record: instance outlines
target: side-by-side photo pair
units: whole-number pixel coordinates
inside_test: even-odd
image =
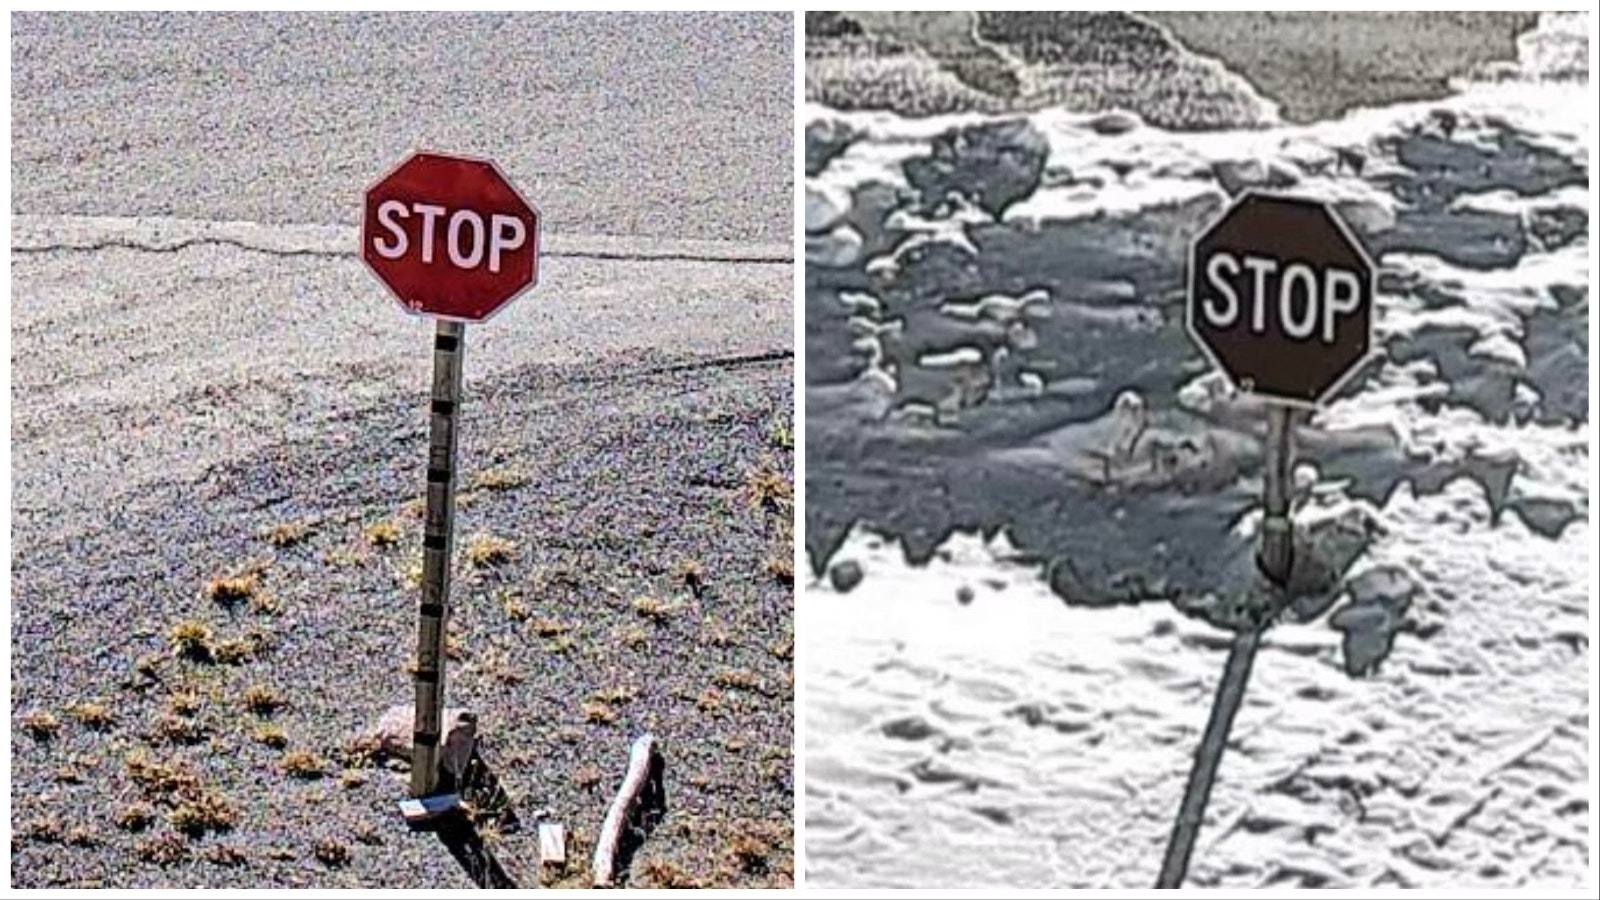
[[[9,12],[9,387],[7,873],[12,890],[710,889],[733,893],[1244,890],[1467,891],[1581,897],[1596,891],[1590,277],[1595,109],[1593,12],[820,11],[782,6],[746,11]]]

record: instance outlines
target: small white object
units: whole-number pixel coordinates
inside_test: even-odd
[[[538,832],[540,859],[542,864],[562,864],[566,863],[565,842],[565,830],[563,825],[552,823],[539,823]]]
[[[409,823],[416,824],[430,821],[460,806],[461,799],[458,794],[451,793],[420,798],[413,798],[400,801],[399,806],[402,817]]]
[[[415,708],[410,703],[389,707],[374,724],[355,735],[356,742],[370,744],[375,752],[385,756],[409,758],[413,748],[412,744],[415,719]],[[469,727],[468,720],[474,719],[471,712],[461,707],[449,707],[441,712],[441,730],[445,738],[443,743],[447,745],[464,740],[457,732],[470,727],[469,735],[475,735],[475,719]]]
[[[640,801],[651,776],[651,770],[658,751],[654,737],[648,733],[636,739],[631,748],[629,762],[625,776],[601,826],[593,859],[592,884],[596,888],[611,887],[614,882],[616,858],[630,813]]]

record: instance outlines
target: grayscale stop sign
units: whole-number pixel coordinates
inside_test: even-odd
[[[1195,240],[1190,259],[1187,323],[1191,336],[1239,390],[1290,405],[1314,406],[1323,402],[1356,373],[1371,351],[1375,266],[1333,208],[1316,201],[1247,192]]]

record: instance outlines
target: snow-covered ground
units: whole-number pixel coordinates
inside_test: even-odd
[[[1444,99],[1357,110],[1334,121],[1207,133],[1170,133],[1120,113],[919,117],[807,107],[807,539],[815,566],[858,562],[866,579],[818,578],[805,591],[807,884],[1142,886],[1152,882],[1225,654],[1228,599],[1262,591],[1250,559],[1259,515],[1261,408],[1229,393],[1182,332],[1184,248],[1238,189],[1257,185],[1332,200],[1382,265],[1377,325],[1382,354],[1336,401],[1299,428],[1296,514],[1306,566],[1283,621],[1269,632],[1203,828],[1189,883],[1220,885],[1578,886],[1586,877],[1590,842],[1589,701],[1589,155],[1594,129],[1588,82],[1570,77],[1586,53],[1586,18],[1551,16],[1523,41],[1520,63],[1497,66]]]

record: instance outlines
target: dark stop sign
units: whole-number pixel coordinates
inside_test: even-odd
[[[409,312],[472,323],[488,318],[538,281],[539,215],[491,161],[426,152],[415,153],[370,188],[365,196],[361,235],[363,260]]]
[[[1324,401],[1361,367],[1371,348],[1375,266],[1335,211],[1322,202],[1247,192],[1195,240],[1190,260],[1187,326],[1196,342],[1239,390],[1293,405],[1314,406]]]

